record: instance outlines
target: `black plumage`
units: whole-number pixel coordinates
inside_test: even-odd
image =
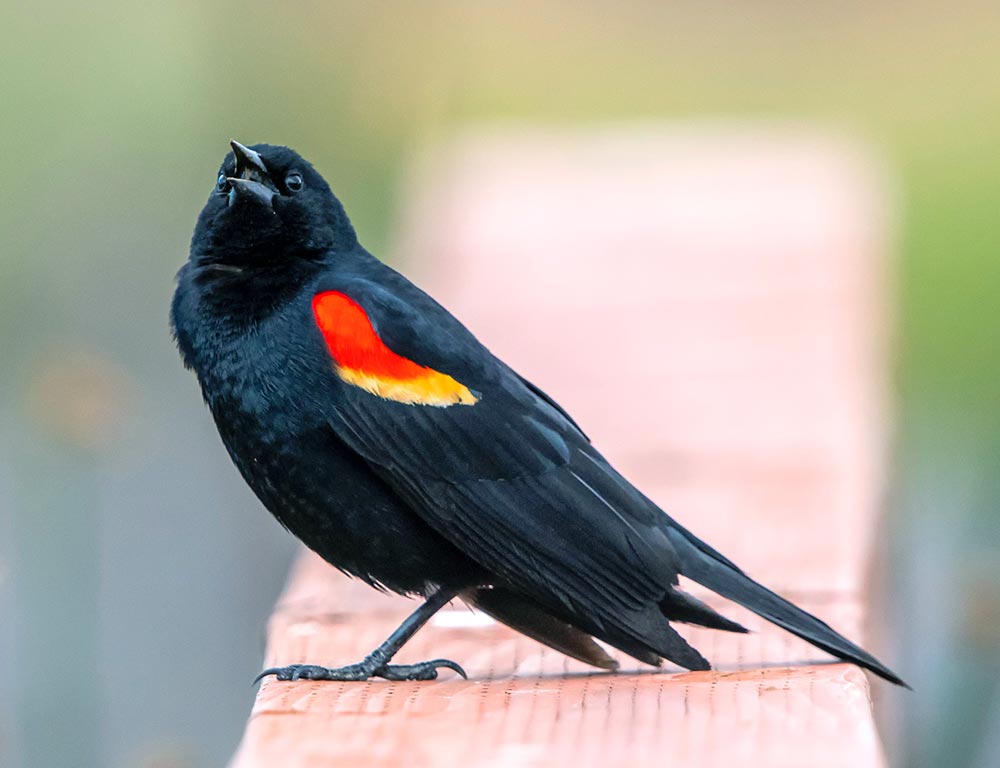
[[[689,669],[708,669],[708,662],[669,625],[675,620],[738,633],[746,630],[677,588],[681,573],[834,654],[898,683],[900,679],[877,660],[815,618],[751,580],[739,568],[681,527],[621,476],[554,401],[491,354],[456,318],[404,277],[373,257],[360,245],[344,210],[320,175],[296,153],[284,147],[257,145],[251,149],[235,143],[196,226],[189,260],[181,269],[172,309],[172,325],[182,358],[195,372],[226,447],[244,478],[279,521],[331,564],[378,587],[428,597],[428,603],[364,662],[339,669],[301,666],[270,670],[283,678],[365,679],[369,676],[431,678],[439,666],[458,667],[444,660],[402,667],[388,663],[393,653],[438,608],[456,594],[516,629],[575,658],[609,670],[616,665],[592,638],[597,638],[644,662],[658,665],[663,657]],[[364,313],[374,334],[391,353],[466,387],[474,401],[442,406],[403,402],[348,377],[318,323],[313,299],[330,294],[349,298]]]

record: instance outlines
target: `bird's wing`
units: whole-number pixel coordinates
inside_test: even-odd
[[[639,658],[654,658],[642,647],[690,666],[704,667],[704,662],[667,624],[656,605],[677,581],[677,561],[659,510],[623,478],[599,454],[561,408],[495,358],[449,313],[409,283],[390,285],[357,279],[318,290],[312,301],[314,319],[327,347],[340,389],[328,421],[341,439],[360,455],[437,531],[495,575],[585,625]]]

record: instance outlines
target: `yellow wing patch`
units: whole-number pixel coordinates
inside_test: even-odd
[[[403,380],[378,376],[361,371],[337,366],[337,373],[342,380],[382,398],[408,404],[418,404],[442,407],[458,404],[465,405],[474,405],[478,400],[469,389],[450,376],[429,369],[427,374],[413,379]]]

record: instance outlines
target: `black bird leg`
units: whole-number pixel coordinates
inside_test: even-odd
[[[381,644],[359,663],[336,668],[328,668],[315,665],[299,664],[265,669],[255,678],[254,683],[269,675],[275,675],[278,680],[287,681],[300,679],[342,681],[365,681],[374,676],[394,681],[413,680],[432,680],[438,678],[438,668],[449,668],[467,679],[466,673],[458,664],[445,658],[405,665],[393,665],[388,663],[403,646],[432,616],[455,596],[455,591],[439,589],[434,592]]]

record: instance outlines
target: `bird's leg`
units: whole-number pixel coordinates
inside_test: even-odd
[[[265,669],[255,679],[255,683],[264,677],[273,674],[279,680],[285,681],[302,679],[344,681],[363,681],[375,676],[391,680],[432,680],[438,677],[438,668],[450,668],[466,679],[466,672],[456,663],[445,658],[405,665],[393,665],[388,663],[410,638],[441,608],[455,596],[455,591],[439,589],[429,596],[387,639],[360,662],[337,668],[329,668],[313,665],[299,664]]]

